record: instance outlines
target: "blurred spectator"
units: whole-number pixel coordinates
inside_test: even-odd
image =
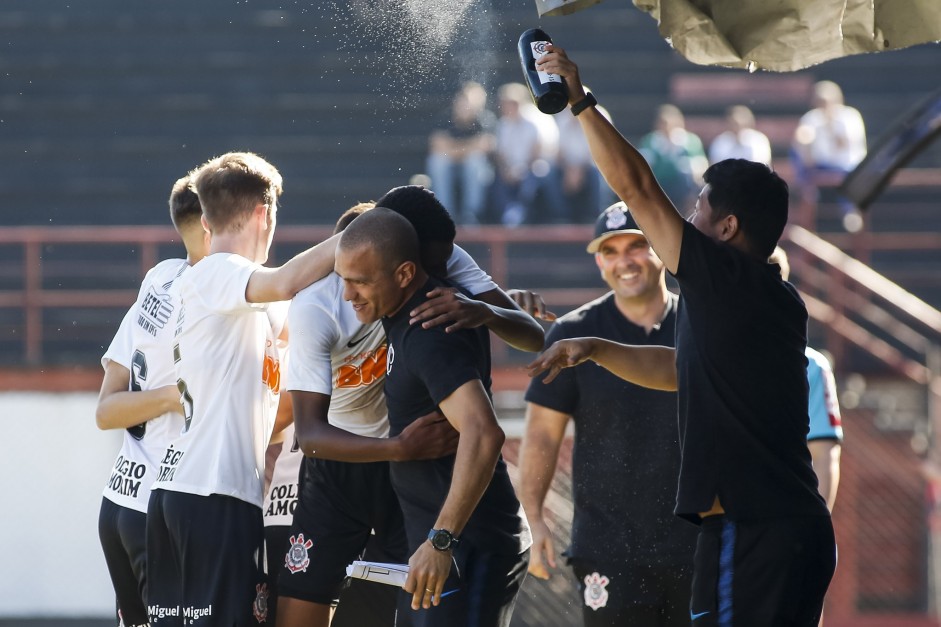
[[[485,89],[478,83],[471,81],[464,83],[454,97],[447,127],[433,131],[430,137],[427,170],[431,180],[431,187],[443,205],[452,210],[460,222],[467,224],[475,224],[481,221],[488,189],[493,177],[490,156],[495,142],[494,133],[497,118],[486,108],[487,95]],[[461,202],[457,202],[458,192]]]
[[[802,193],[816,198],[815,174],[826,172],[837,172],[845,175],[854,169],[867,153],[865,129],[863,118],[858,110],[845,104],[841,88],[833,81],[820,81],[814,85],[814,108],[802,116],[794,137],[792,156],[796,177]],[[852,232],[858,231],[862,226],[862,220],[857,208],[847,199],[841,197],[840,201],[845,229]]]
[[[639,150],[651,166],[654,174],[664,191],[681,213],[685,213],[702,184],[702,175],[708,165],[701,138],[685,129],[685,120],[681,111],[675,105],[665,104],[658,108],[653,131],[643,137],[638,146]]]
[[[713,164],[726,159],[735,158],[745,159],[765,164],[770,166],[772,156],[770,142],[767,136],[755,128],[755,118],[753,113],[748,107],[741,105],[734,105],[727,110],[726,120],[728,129],[715,138],[709,148],[709,161]]]
[[[558,163],[561,174],[561,182],[565,209],[564,218],[570,223],[593,223],[603,209],[614,202],[614,194],[609,188],[595,165],[591,155],[588,143],[580,124],[567,108],[555,116],[559,132],[559,148]],[[599,105],[595,106],[610,121],[610,114]]]
[[[493,188],[493,199],[499,222],[507,226],[514,227],[524,223],[549,222],[562,222],[564,211],[556,162],[558,149],[558,129],[552,117],[542,114],[537,110],[525,85],[518,83],[510,83],[502,86],[498,92],[500,115],[497,125],[495,162],[497,167]]]

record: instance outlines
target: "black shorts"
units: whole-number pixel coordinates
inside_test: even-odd
[[[507,555],[488,552],[483,548],[478,548],[462,541],[454,551],[451,571],[444,587],[440,604],[427,609],[408,610],[413,627],[509,627],[517,596],[527,573],[530,550],[518,555]]]
[[[268,593],[268,625],[275,625],[277,613],[277,599],[280,593],[278,586],[278,582],[285,554],[289,545],[290,527],[281,525],[273,525],[264,527],[266,566]]]
[[[578,583],[585,627],[615,627],[625,625],[655,625],[663,627],[689,627],[689,608],[692,580],[692,554],[686,565],[669,565],[676,562],[676,557],[663,558],[663,564],[631,564],[616,562],[602,562],[578,558],[570,558],[569,562]]]
[[[836,549],[831,519],[827,517],[808,517],[751,521],[732,521],[723,516],[710,516],[703,520],[694,560],[694,577],[690,613],[693,626],[740,627],[763,626],[816,627],[819,622],[825,594],[836,566]]]
[[[141,512],[118,505],[106,498],[102,498],[98,524],[99,536],[106,562],[115,592],[119,623],[131,627],[148,625],[148,617],[146,603],[146,515]]]
[[[346,576],[346,567],[353,561],[361,558],[373,532],[378,547],[387,557],[386,561],[405,563],[409,557],[401,511],[389,477],[389,467],[387,462],[354,463],[308,458],[304,461],[306,467],[290,533],[288,550],[282,559],[278,585],[280,596],[321,604],[336,604]]]
[[[147,548],[148,607],[152,626],[159,627],[186,625],[256,627],[267,617],[267,588],[261,563],[263,547],[263,529],[262,512],[259,507],[236,498],[214,494],[207,496],[157,489],[152,492],[148,509]]]

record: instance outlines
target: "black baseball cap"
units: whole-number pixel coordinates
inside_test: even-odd
[[[631,234],[644,235],[637,225],[630,212],[624,202],[620,201],[606,208],[599,216],[596,221],[594,234],[595,236],[587,246],[587,252],[592,253],[598,252],[602,242],[610,237],[623,234]]]

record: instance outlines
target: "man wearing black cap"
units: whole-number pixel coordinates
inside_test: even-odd
[[[533,541],[529,573],[546,580],[555,564],[555,549],[543,515],[543,506],[569,420],[575,420],[573,467],[574,517],[570,547],[565,553],[583,595],[584,624],[588,627],[615,625],[689,625],[688,610],[696,529],[672,515],[680,460],[676,422],[676,393],[649,389],[631,384],[590,362],[563,371],[548,385],[534,378],[527,392],[527,422],[520,455],[520,497],[531,525]],[[597,219],[594,238],[587,247],[611,291],[559,319],[547,333],[547,346],[563,338],[593,336],[628,344],[674,346],[677,297],[666,289],[664,266],[621,201],[607,208]]]

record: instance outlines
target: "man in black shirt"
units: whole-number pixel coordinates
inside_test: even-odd
[[[575,420],[575,439],[572,456],[574,511],[571,544],[565,553],[584,596],[583,617],[586,627],[641,625],[654,627],[687,626],[696,528],[672,515],[680,459],[676,425],[677,399],[675,393],[649,389],[629,383],[589,362],[561,372],[549,386],[534,378],[527,391],[527,425],[520,452],[520,494],[533,534],[533,550],[529,573],[545,579],[556,562],[550,532],[543,518],[543,506],[569,420]],[[594,336],[626,344],[674,346],[677,297],[667,290],[664,268],[622,201],[606,209],[596,221],[595,237],[588,246],[611,292],[560,318],[547,334],[547,346],[563,338]]]
[[[793,287],[781,279],[779,266],[767,262],[787,222],[788,192],[786,183],[766,166],[745,160],[727,160],[710,166],[690,220],[686,223],[661,189],[644,159],[593,106],[595,99],[584,91],[577,69],[561,48],[554,47],[538,62],[540,70],[560,74],[567,80],[573,113],[579,116],[597,164],[612,188],[625,203],[669,272],[677,278],[681,288],[675,348],[624,345],[596,338],[559,341],[531,365],[533,374],[548,369],[547,382],[561,369],[590,359],[631,382],[656,389],[678,390],[681,461],[676,514],[702,524],[695,557],[691,615],[694,625],[774,625],[815,626],[819,620],[823,599],[835,566],[835,544],[828,509],[819,494],[807,446],[806,309]]]
[[[390,210],[377,208],[357,218],[342,235],[337,248],[336,271],[344,281],[344,299],[350,301],[360,322],[366,324],[382,319],[388,342],[385,388],[391,437],[396,435],[418,418],[434,414],[449,421],[461,435],[455,455],[428,461],[391,463],[391,479],[402,507],[411,555],[405,590],[413,595],[415,626],[508,627],[516,596],[525,574],[531,538],[500,453],[505,437],[497,422],[489,396],[490,372],[489,338],[484,328],[445,331],[445,326],[426,327],[413,323],[412,313],[441,282],[428,276],[419,263],[418,238],[408,221]]]

